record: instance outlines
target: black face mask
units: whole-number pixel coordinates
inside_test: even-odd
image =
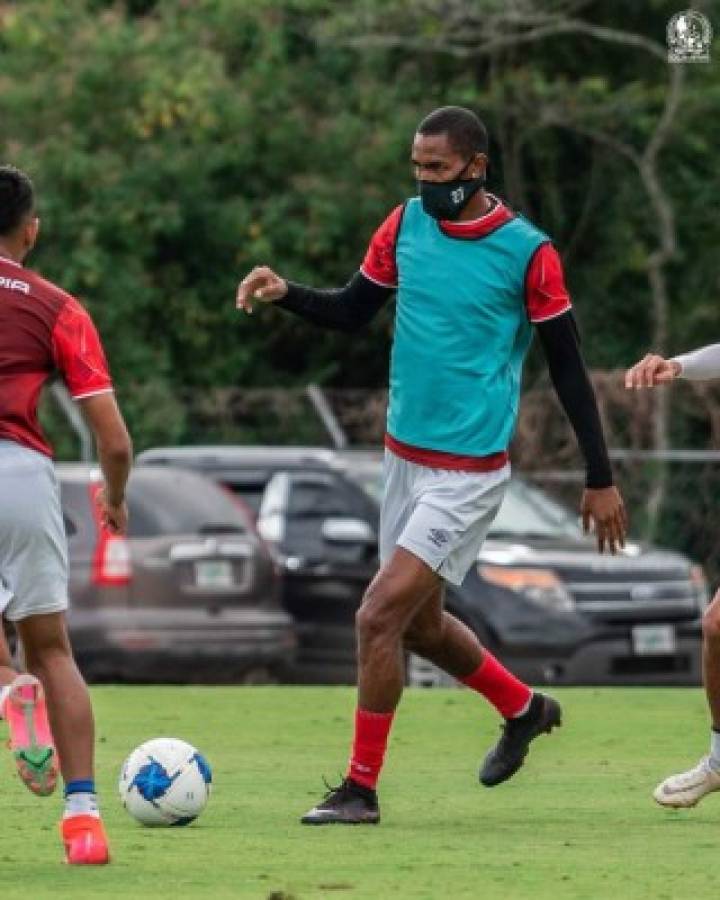
[[[484,174],[476,178],[465,179],[460,178],[472,161],[471,159],[455,179],[443,182],[418,181],[419,193],[424,211],[429,215],[438,220],[456,220],[471,199],[484,185],[486,180]]]

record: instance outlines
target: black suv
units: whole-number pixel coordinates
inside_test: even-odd
[[[446,608],[476,631],[481,640],[520,676],[534,683],[698,683],[701,614],[707,602],[707,589],[701,569],[680,554],[632,544],[616,557],[601,556],[580,528],[575,517],[546,494],[515,477],[476,566],[471,569],[460,587],[448,587]],[[301,636],[297,680],[353,682],[355,671],[353,624],[355,610],[377,566],[377,529],[382,466],[379,454],[314,448],[228,447],[158,448],[139,455],[143,464],[187,466],[207,473],[240,494],[257,511],[259,531],[277,551],[284,570],[284,604],[298,621]],[[417,680],[440,680],[440,674],[411,660],[410,673],[418,672]]]

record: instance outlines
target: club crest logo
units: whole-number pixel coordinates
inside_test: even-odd
[[[701,13],[694,10],[687,10],[675,14],[668,22],[667,30],[668,62],[676,63],[710,62],[710,48],[712,41],[712,29],[709,19]]]
[[[452,191],[451,196],[453,203],[457,205],[461,203],[465,196],[465,191],[463,187],[459,187]]]

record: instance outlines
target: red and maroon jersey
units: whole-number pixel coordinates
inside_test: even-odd
[[[533,256],[526,273],[525,290],[525,301],[529,319],[533,324],[545,321],[568,311],[571,307],[571,301],[565,284],[561,260],[555,248],[549,242],[541,245]],[[397,287],[398,276],[395,255],[395,249],[398,231],[402,220],[403,205],[394,209],[373,236],[361,268],[362,273],[371,280],[385,287]],[[440,226],[447,235],[466,239],[480,238],[492,232],[513,217],[514,213],[497,198],[488,195],[495,204],[490,211],[478,219],[462,222],[441,221]]]
[[[0,440],[11,440],[47,455],[52,456],[52,450],[41,430],[37,416],[37,407],[41,389],[45,383],[56,371],[60,372],[73,398],[78,399],[113,390],[104,352],[96,329],[88,313],[76,299],[29,270],[7,259],[0,258]]]

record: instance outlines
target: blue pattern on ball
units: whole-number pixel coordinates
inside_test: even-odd
[[[169,776],[165,767],[155,760],[141,767],[133,779],[129,789],[135,787],[146,801],[152,802],[163,796],[172,784],[174,779]]]
[[[212,783],[212,773],[208,762],[200,753],[196,752],[192,758],[192,759],[196,764],[206,785]]]

